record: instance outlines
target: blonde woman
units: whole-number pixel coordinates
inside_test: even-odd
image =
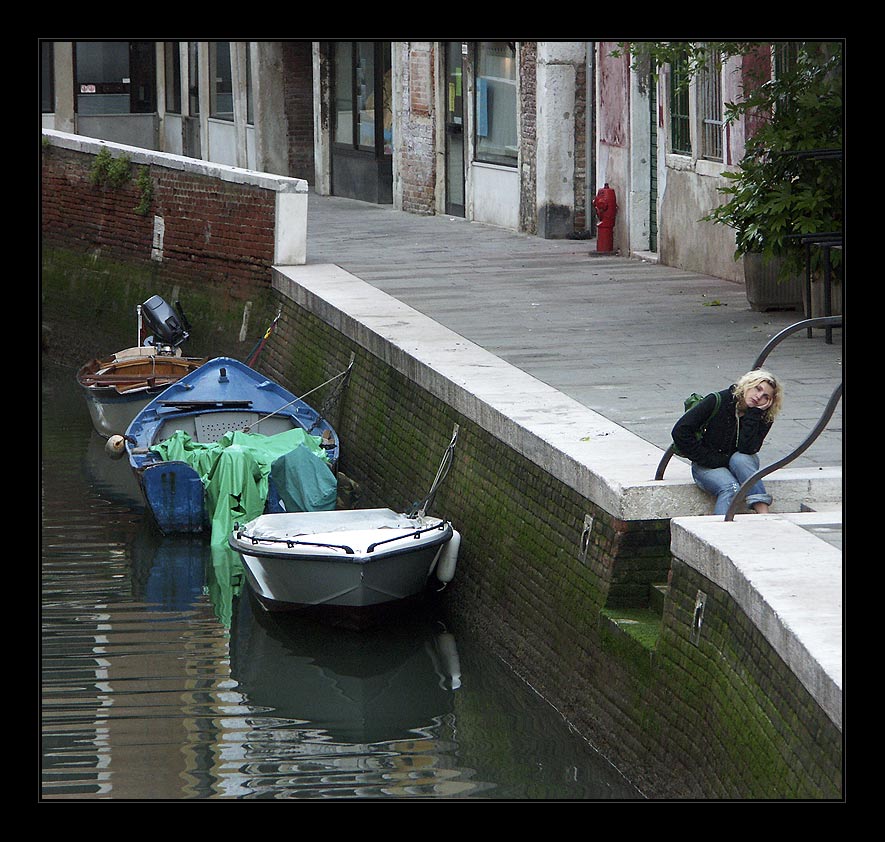
[[[673,429],[672,436],[678,453],[692,461],[692,475],[696,484],[716,498],[714,514],[725,514],[743,482],[759,470],[758,453],[782,405],[783,390],[776,378],[765,370],[754,370],[744,375],[730,388],[709,395],[682,416]],[[772,500],[760,480],[750,490],[746,498],[747,507],[757,513],[767,513]]]

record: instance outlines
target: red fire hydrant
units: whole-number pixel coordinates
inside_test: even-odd
[[[593,202],[599,222],[597,229],[597,253],[610,253],[614,251],[613,240],[613,229],[617,212],[617,206],[615,193],[606,182],[604,187],[599,190]]]

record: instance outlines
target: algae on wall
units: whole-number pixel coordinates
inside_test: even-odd
[[[138,343],[136,307],[154,295],[161,295],[172,307],[178,300],[190,324],[190,336],[182,350],[188,356],[230,356],[244,361],[267,330],[276,314],[274,294],[269,288],[247,303],[214,293],[211,288],[198,288],[172,285],[154,268],[124,264],[94,255],[79,254],[63,249],[43,248],[40,290],[40,315],[44,359],[75,368],[94,357],[105,356]]]

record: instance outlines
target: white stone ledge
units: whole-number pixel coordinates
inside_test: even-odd
[[[714,517],[676,518],[671,523],[671,553],[731,595],[838,728],[842,730],[842,552],[808,531],[815,526],[842,527],[842,511],[779,515],[741,515],[730,523]]]
[[[709,513],[712,501],[693,484],[688,463],[672,459],[662,482],[653,480],[664,451],[618,425],[333,264],[275,267],[273,287],[385,362],[615,517],[625,520],[648,520]],[[776,501],[775,509],[787,507],[796,511],[810,500],[838,504],[841,500],[841,467],[823,471],[782,469],[765,480]]]
[[[90,154],[97,154],[103,147],[128,155],[133,163],[146,165],[150,164],[214,178],[233,183],[249,184],[280,193],[308,193],[309,187],[306,180],[270,174],[137,147],[43,128],[42,134],[53,146]]]
[[[248,185],[271,191],[275,194],[274,264],[283,265],[300,265],[306,263],[307,243],[307,208],[309,187],[306,180],[259,172],[183,156],[160,152],[53,130],[43,129],[41,134],[54,146],[88,154],[98,154],[103,147],[120,155],[126,154],[134,165],[152,165],[216,179],[230,183]]]

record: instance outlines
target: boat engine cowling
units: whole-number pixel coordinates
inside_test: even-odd
[[[159,347],[166,346],[173,348],[179,347],[189,336],[183,314],[174,310],[159,295],[154,295],[142,304],[142,314],[149,330],[153,330],[153,335],[145,339],[145,344]]]

